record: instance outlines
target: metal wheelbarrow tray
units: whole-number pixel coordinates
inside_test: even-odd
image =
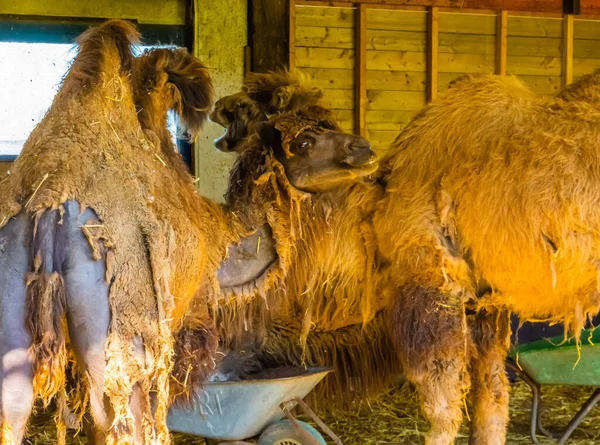
[[[335,443],[341,445],[341,441],[333,434],[302,400],[331,370],[330,368],[281,368],[275,378],[258,378],[251,380],[216,382],[205,383],[201,388],[195,388],[190,408],[171,408],[168,419],[168,426],[170,430],[199,436],[219,441],[239,441],[257,436],[268,426],[273,424],[285,416],[290,420],[292,427],[302,429],[289,411],[298,403],[327,434],[333,438]],[[320,444],[319,440],[307,439],[306,443]]]
[[[600,344],[594,347],[594,343],[600,343],[600,330],[584,330],[581,334],[581,354],[579,362],[576,342],[573,338],[565,342],[563,336],[554,337],[513,347],[509,354],[507,365],[519,375],[532,389],[531,438],[534,443],[539,443],[536,435],[538,431],[545,436],[557,439],[559,444],[564,444],[592,409],[600,400]],[[579,411],[572,419],[562,433],[550,433],[542,424],[540,405],[541,401],[541,385],[595,386],[595,390]]]

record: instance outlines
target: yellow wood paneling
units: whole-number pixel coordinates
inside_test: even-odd
[[[541,18],[531,17],[513,16],[509,15],[507,28],[508,28],[508,36],[542,37],[547,38],[561,38],[562,34],[562,19],[558,18]]]
[[[305,26],[310,27],[349,28],[353,29],[355,21],[355,10],[351,8],[323,7],[309,6],[296,6],[296,24],[299,28]]]
[[[336,48],[347,49],[355,47],[354,38],[354,31],[350,28],[311,27],[307,26],[296,26],[296,47],[317,47]]]
[[[352,110],[354,107],[354,90],[331,90],[333,89],[324,91],[323,103],[325,107],[338,110],[341,109],[348,110]]]
[[[464,34],[485,35],[495,35],[496,21],[496,16],[493,14],[477,14],[440,12],[439,17],[439,32],[442,33]]]
[[[346,90],[354,88],[354,71],[351,69],[340,69],[318,68],[305,68],[307,67],[298,69],[303,73],[309,75],[315,84],[321,88],[326,89],[342,89]]]
[[[378,9],[369,9],[367,12],[367,23],[368,29],[373,30],[411,31],[425,32],[426,28],[426,22],[427,16],[425,11],[394,10]]]

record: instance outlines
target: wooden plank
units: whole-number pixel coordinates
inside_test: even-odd
[[[379,129],[386,129],[382,127],[386,124],[390,126],[387,129],[392,129],[396,128],[400,125],[404,125],[409,122],[418,111],[419,110],[369,110],[367,113],[367,121],[370,129],[377,129],[373,127],[379,127]]]
[[[391,7],[401,6],[410,7],[428,7],[451,8],[473,10],[488,10],[496,12],[501,10],[533,12],[538,13],[562,13],[562,0],[352,0],[352,3],[363,3],[371,5],[375,7],[384,7],[387,5]],[[600,3],[596,0],[581,0],[580,5],[581,14],[600,14]],[[303,4],[323,4],[323,0],[303,0]]]
[[[396,71],[419,72],[426,72],[426,54],[422,52],[379,51],[367,50],[367,70],[383,70],[387,71],[391,70]]]
[[[598,69],[600,69],[600,59],[573,59],[573,78],[592,73]]]
[[[539,37],[546,37],[561,38],[562,34],[562,19],[558,18],[550,18],[528,17],[519,16],[517,17],[510,16],[508,20],[507,29],[508,36]]]
[[[423,32],[405,31],[377,30],[368,30],[367,35],[368,37],[369,49],[387,51],[400,51],[425,52],[427,47],[427,33]],[[459,34],[453,33],[439,33],[438,53],[471,54],[489,53],[493,55],[495,48],[495,36],[491,35]]]
[[[297,26],[339,28],[348,28],[353,29],[355,21],[355,10],[352,8],[322,7],[302,6],[297,6],[296,11],[296,22]]]
[[[426,71],[427,75],[426,80],[426,97],[428,103],[434,100],[437,94],[438,78],[438,50],[439,28],[439,12],[437,7],[433,7],[428,11],[427,30],[427,64]]]
[[[584,39],[574,39],[573,56],[575,58],[596,59],[600,59],[600,43],[598,40]],[[600,28],[600,23],[598,25]]]
[[[367,54],[367,8],[365,4],[361,4],[358,8],[356,15],[356,22],[355,29],[356,35],[355,42],[356,40],[355,79],[355,123],[354,127],[358,132],[359,135],[365,137],[366,131],[367,86],[366,84],[367,68],[367,64],[366,60]]]
[[[439,72],[452,73],[481,73],[495,73],[495,54],[441,54],[438,59],[438,68]]]
[[[452,73],[444,72],[440,72],[438,76],[438,92],[441,92],[445,91],[449,88],[449,84],[459,78],[466,74],[462,72]]]
[[[402,127],[398,126],[400,127],[396,130],[369,130],[367,133],[367,138],[371,143],[374,149],[380,154],[386,151],[399,134]]]
[[[495,56],[496,60],[495,65],[495,73],[501,75],[506,75],[507,51],[507,29],[508,15],[507,11],[502,11],[497,14],[496,21],[496,33],[495,40],[496,38]]]
[[[574,19],[574,39],[585,39],[600,40],[600,20],[586,20]]]
[[[186,16],[187,2],[183,0],[163,0],[158,2],[154,0],[109,0],[97,1],[63,0],[59,1],[51,0],[5,0],[1,2],[0,13],[10,15],[26,15],[56,17],[97,18],[103,19],[110,18],[131,19],[143,24],[184,25],[188,23]]]
[[[290,46],[290,38],[293,33],[289,30],[290,20],[289,1],[273,0],[253,0],[251,11],[252,22],[251,45],[253,49],[252,59],[254,72],[265,72],[278,70],[289,64],[290,60],[289,54]]]
[[[496,32],[495,23],[495,15],[489,14],[477,14],[455,13],[439,13],[439,33],[446,33],[467,34],[488,35],[494,36]]]
[[[562,38],[546,38],[530,37],[508,36],[507,40],[508,44],[507,51],[508,56],[533,56],[556,57],[562,57]]]
[[[354,110],[354,90],[325,90],[322,102],[325,107],[336,110]]]
[[[379,91],[369,90],[367,94],[369,110],[418,110],[426,105],[425,95],[420,92],[390,91]]]
[[[355,51],[346,49],[312,48],[305,47],[296,49],[296,63],[297,67],[339,69],[353,69],[354,65]]]
[[[297,43],[296,40],[296,21],[295,17],[296,13],[296,9],[295,0],[289,0],[289,28],[288,26],[289,34],[288,63],[289,70],[293,72],[295,69],[296,59],[296,55],[295,55]]]
[[[368,29],[367,34],[368,48],[371,50],[394,51],[401,51],[422,52],[426,51],[426,33],[415,31],[399,31],[372,29]]]
[[[574,28],[573,15],[567,14],[563,19],[563,24],[562,47],[563,51],[562,56],[562,86],[565,87],[573,82],[573,44]]]
[[[367,73],[367,89],[370,90],[407,91],[418,91],[423,92],[425,91],[426,73],[422,72],[387,71],[377,70],[369,70]]]
[[[331,48],[350,49],[354,48],[354,30],[350,28],[309,27],[299,26],[296,29],[296,45],[300,47],[324,47]]]
[[[392,30],[403,31],[426,32],[427,22],[427,15],[426,11],[405,11],[378,9],[373,9],[369,8],[367,12],[368,30]]]
[[[535,57],[517,56],[507,57],[507,73],[517,75],[533,75],[556,76],[561,76],[561,58],[549,57]]]
[[[354,70],[350,69],[338,69],[316,68],[302,68],[301,71],[310,76],[316,86],[325,89],[335,89],[354,90]]]
[[[445,53],[458,54],[489,54],[491,55],[495,53],[495,35],[483,35],[469,34],[443,33],[439,32],[439,41],[438,52],[441,54]]]
[[[561,76],[530,76],[522,75],[518,78],[531,89],[534,93],[544,96],[553,96],[557,94],[561,89]]]

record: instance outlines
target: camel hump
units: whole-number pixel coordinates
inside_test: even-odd
[[[130,22],[115,19],[107,21],[100,26],[89,29],[77,38],[76,42],[80,47],[72,66],[71,73],[74,78],[80,81],[86,86],[98,84],[103,74],[109,77],[130,73],[133,61],[132,46],[139,43],[140,37],[136,27]]]

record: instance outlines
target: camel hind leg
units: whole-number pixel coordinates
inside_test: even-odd
[[[104,386],[105,369],[106,365],[105,352],[111,318],[109,299],[109,286],[105,281],[106,264],[104,260],[95,260],[88,241],[82,232],[81,225],[97,217],[94,212],[88,209],[81,214],[79,204],[73,200],[64,204],[65,211],[62,223],[57,232],[57,236],[62,244],[61,270],[65,281],[67,305],[67,322],[71,344],[74,352],[79,370],[87,378],[90,404],[90,411],[93,423],[91,443],[104,445],[106,436],[112,424],[112,415],[110,405],[105,395]]]
[[[467,351],[469,347],[464,316],[464,306],[458,297],[440,293],[437,289],[415,286],[402,289],[401,295],[392,307],[391,320],[392,337],[406,377],[414,384],[418,392],[423,413],[430,424],[431,429],[425,440],[426,445],[453,445],[463,418],[464,397],[469,387],[469,377],[467,371]]]
[[[0,369],[0,423],[2,427],[2,435],[0,442],[5,445],[21,444],[27,423],[34,403],[32,363],[28,352],[31,345],[31,338],[26,321],[27,308],[26,299],[26,275],[29,270],[30,258],[28,238],[27,216],[23,214],[9,221],[5,227],[0,230],[0,352],[1,356]]]
[[[472,393],[473,407],[473,417],[471,425],[471,434],[469,444],[474,445],[504,445],[506,441],[506,431],[508,420],[509,385],[505,368],[505,362],[508,349],[510,345],[510,329],[508,313],[498,311],[490,312],[481,310],[475,317],[472,330],[473,341],[476,351],[471,362],[471,374],[473,381]]]

